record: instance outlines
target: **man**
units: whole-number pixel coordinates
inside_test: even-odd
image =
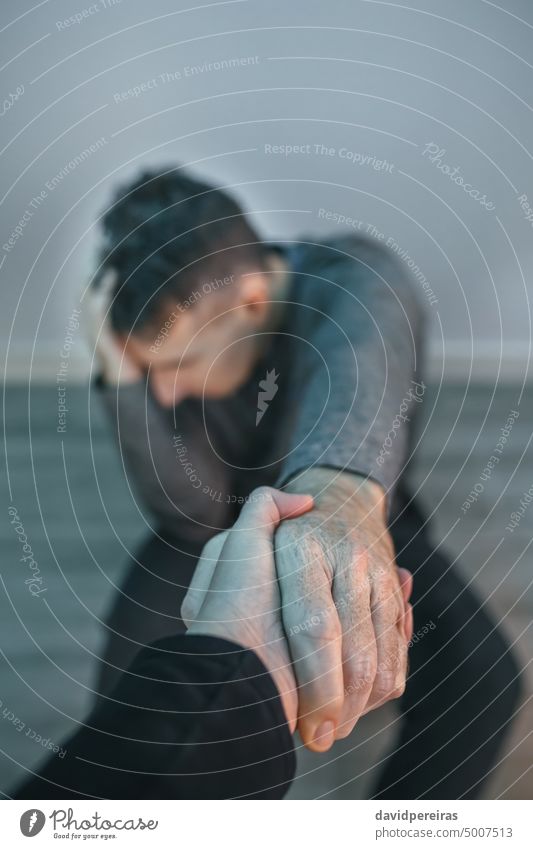
[[[286,641],[279,618],[279,594],[274,567],[273,534],[281,519],[288,521],[313,508],[310,496],[283,493],[266,487],[255,491],[231,530],[213,537],[205,546],[183,609],[188,625],[187,634],[164,638],[139,652],[129,670],[121,676],[110,698],[99,707],[62,746],[63,756],[51,756],[39,773],[28,779],[15,791],[15,799],[77,798],[154,799],[283,798],[295,773],[294,731],[297,717],[297,690]],[[412,578],[405,572],[400,575],[404,605],[403,628],[406,642],[413,635],[409,599]]]
[[[400,798],[478,793],[517,701],[516,669],[503,640],[478,601],[425,538],[425,522],[406,495],[401,478],[409,453],[410,422],[425,397],[418,363],[422,316],[410,282],[381,246],[351,235],[322,243],[311,237],[276,245],[261,242],[240,208],[226,193],[171,170],[147,173],[118,193],[103,219],[106,239],[97,281],[105,281],[109,300],[97,346],[101,362],[100,390],[114,419],[125,464],[156,521],[155,531],[131,568],[108,623],[110,635],[99,685],[104,696],[141,646],[176,631],[175,598],[186,591],[203,543],[219,530],[229,527],[254,486],[269,484],[314,496],[315,510],[290,522],[282,522],[276,534],[276,568],[281,597],[281,615],[294,666],[299,694],[298,728],[305,744],[321,752],[350,733],[362,712],[400,695],[405,687],[405,646],[401,626],[403,607],[397,564],[415,572],[415,608],[421,624],[439,622],[416,647],[409,687],[402,702],[403,720],[398,750],[387,766],[378,793]],[[493,693],[497,693],[491,712],[479,717]]]

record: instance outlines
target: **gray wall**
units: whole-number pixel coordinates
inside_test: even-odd
[[[181,163],[236,190],[266,236],[280,238],[332,232],[336,224],[319,216],[320,209],[359,220],[362,230],[373,226],[420,268],[418,283],[431,323],[431,371],[450,379],[472,373],[478,377],[523,379],[528,365],[533,227],[518,199],[525,194],[533,208],[533,9],[527,0],[507,0],[504,10],[489,2],[417,0],[417,8],[390,2],[284,0],[180,4],[190,9],[181,13],[170,0],[110,0],[31,3],[12,0],[2,4],[2,100],[19,91],[0,116],[2,160],[0,245],[2,289],[0,336],[9,378],[53,378],[59,366],[68,320],[91,270],[98,235],[94,225],[115,183],[132,176],[142,164]],[[75,331],[70,366],[73,379],[86,371],[82,333]],[[237,67],[213,67],[191,74],[190,67],[255,56]],[[453,168],[478,194],[473,198],[437,165]],[[310,145],[290,156],[265,151],[265,145]],[[433,162],[424,151],[429,143],[444,151]],[[20,236],[10,247],[7,241],[25,214]],[[63,20],[84,11],[86,16],[67,27]],[[437,299],[432,304],[424,289],[424,278]],[[144,92],[121,95],[144,83]],[[315,145],[323,145],[333,153],[316,152]],[[344,157],[343,149],[354,154],[356,162]],[[65,176],[50,184],[66,165]]]

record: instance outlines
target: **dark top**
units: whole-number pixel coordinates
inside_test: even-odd
[[[52,756],[37,776],[31,778],[15,791],[14,798],[25,799],[101,798],[106,799],[170,799],[283,798],[295,773],[294,747],[277,688],[271,676],[255,653],[226,640],[200,635],[180,635],[161,640],[142,650],[108,699],[61,747],[67,754]]]

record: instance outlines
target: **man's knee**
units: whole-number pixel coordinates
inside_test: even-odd
[[[500,628],[493,625],[491,630],[476,644],[468,662],[472,699],[481,713],[485,714],[485,722],[488,718],[494,726],[503,729],[511,720],[519,705],[522,694],[521,671],[516,657]]]

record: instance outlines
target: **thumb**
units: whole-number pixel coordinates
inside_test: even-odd
[[[258,488],[251,493],[247,502],[243,508],[237,521],[234,526],[233,531],[254,532],[256,538],[272,540],[274,531],[281,521],[299,516],[311,509],[314,505],[313,496],[307,495],[288,493],[269,487],[264,486]]]

